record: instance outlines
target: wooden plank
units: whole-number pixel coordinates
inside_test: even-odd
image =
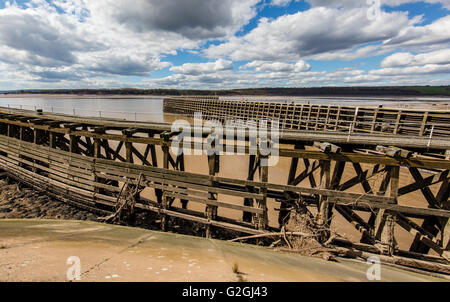
[[[264,211],[261,209],[252,207],[233,204],[222,202],[215,200],[205,198],[201,198],[189,195],[181,194],[174,192],[164,191],[163,195],[164,195],[175,198],[185,199],[207,205],[211,205],[213,206],[227,208],[236,210],[245,211],[257,214],[263,214]]]

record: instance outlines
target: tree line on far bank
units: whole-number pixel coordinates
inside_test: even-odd
[[[200,95],[211,96],[236,96],[240,95],[253,96],[450,96],[450,86],[400,86],[396,87],[323,87],[301,88],[253,88],[225,90],[192,90],[170,89],[136,89],[132,88],[116,89],[65,89],[43,90],[24,90],[5,92],[7,94],[48,94],[93,95],[133,95],[178,96]]]

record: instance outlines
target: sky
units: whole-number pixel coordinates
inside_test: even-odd
[[[6,1],[0,0],[0,90],[37,89],[123,88],[229,89],[259,87],[381,86],[394,85],[450,85],[450,0],[244,0],[26,0]]]

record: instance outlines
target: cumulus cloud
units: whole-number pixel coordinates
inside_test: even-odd
[[[383,45],[390,46],[400,46],[404,47],[406,46],[411,47],[416,46],[441,44],[450,42],[450,31],[447,29],[450,28],[450,15],[443,17],[428,25],[424,26],[410,26],[406,27],[399,32],[399,34],[385,41]]]
[[[336,0],[332,1],[326,0],[305,0],[309,3],[314,7],[320,6],[329,7],[359,7],[370,6],[376,4],[376,0],[367,1],[363,0]],[[450,9],[450,0],[393,0],[385,1],[381,0],[380,2],[382,5],[386,5],[395,7],[406,3],[423,2],[435,4],[439,3],[445,8]]]
[[[81,36],[73,36],[73,30],[76,25],[72,20],[59,15],[55,13],[51,18],[43,18],[43,14],[48,10],[40,9],[28,9],[24,10],[14,6],[0,10],[0,43],[5,47],[19,51],[25,51],[29,60],[33,60],[33,55],[36,63],[39,59],[41,65],[47,63],[51,64],[55,61],[71,64],[76,63],[77,59],[74,52],[84,50],[97,49],[102,46],[94,41],[90,41]]]
[[[450,64],[443,64],[445,65],[437,64],[428,64],[421,66],[416,66],[400,68],[385,68],[376,70],[372,70],[368,73],[372,75],[393,76],[397,76],[401,75],[406,76],[431,75],[442,74],[450,74]]]
[[[427,83],[434,83],[438,74],[443,80],[450,64],[450,15],[423,26],[421,16],[413,18],[406,12],[381,12],[379,18],[372,20],[367,19],[367,9],[360,9],[371,5],[364,0],[343,0],[339,1],[305,0],[312,6],[308,10],[271,19],[258,17],[255,28],[247,33],[239,31],[257,15],[257,9],[267,4],[282,7],[295,0],[274,0],[270,1],[248,0],[137,0],[132,2],[124,0],[32,0],[8,3],[0,11],[0,84],[3,89],[16,88],[19,82],[22,87],[120,87],[130,85],[127,76],[139,77],[132,85],[137,87],[220,88],[274,86],[386,84],[414,82],[414,77]],[[346,61],[388,54],[380,63],[382,68],[368,71],[355,67],[329,71],[312,70],[316,60],[333,60]],[[189,52],[193,55],[211,59],[206,63],[188,63],[173,67],[169,55],[176,56],[180,51]],[[164,68],[172,74],[160,79],[149,78],[150,73]],[[440,3],[445,7],[450,7],[450,0],[424,0],[428,3]],[[392,6],[416,0],[391,0],[388,4]],[[247,63],[236,70],[232,67],[243,61]]]
[[[432,52],[414,55],[410,53],[404,52],[396,53],[391,55],[387,57],[382,61],[381,66],[386,68],[404,66],[416,66],[430,64],[450,64],[450,49],[444,49],[442,50],[434,51]]]
[[[246,64],[241,67],[241,69],[249,68],[253,68],[257,72],[302,72],[311,70],[311,65],[302,60],[295,63],[273,62],[272,63],[261,61],[254,61]]]
[[[291,2],[293,1],[291,0],[272,0],[271,3],[271,5],[276,6],[286,6]]]
[[[410,64],[414,59],[414,55],[410,53],[407,53],[403,52],[401,53],[397,53],[390,56],[384,59],[381,64],[382,67],[388,67],[405,66]]]
[[[208,74],[223,71],[232,70],[233,68],[232,62],[226,60],[220,59],[214,62],[204,63],[187,63],[180,66],[176,66],[169,69],[172,71],[180,74],[191,75],[195,75]]]
[[[265,61],[278,60],[296,60],[327,52],[349,49],[357,46],[386,40],[396,36],[403,28],[412,26],[418,20],[410,20],[406,13],[398,12],[387,13],[382,12],[379,18],[372,21],[368,20],[366,13],[362,10],[358,9],[341,10],[333,8],[318,7],[294,14],[282,16],[274,20],[262,18],[256,28],[246,35],[239,37],[233,37],[226,43],[211,47],[204,52],[210,57],[224,56],[236,60],[261,60]]]
[[[66,74],[68,80],[82,79],[91,80],[96,77],[119,76],[147,76],[153,71],[168,67],[172,64],[161,59],[167,54],[176,55],[179,49],[196,49],[206,40],[212,38],[225,38],[231,36],[257,14],[255,7],[259,0],[212,0],[207,2],[200,0],[136,0],[130,6],[130,1],[120,0],[55,0],[50,2],[43,0],[32,0],[21,4],[6,2],[5,8],[0,9],[0,60],[6,70],[23,70],[28,72],[30,76],[26,78],[27,82],[47,77],[49,81],[62,80]],[[219,65],[226,62],[218,61]]]
[[[176,50],[180,48],[193,48],[197,46],[198,42],[190,40],[177,33],[167,33],[163,35],[156,32],[148,32],[142,33],[133,31],[106,18],[101,18],[101,7],[89,6],[94,2],[89,0],[56,0],[51,3],[41,0],[34,0],[21,6],[14,3],[6,5],[0,12],[0,62],[3,62],[4,70],[21,70],[29,73],[30,77],[21,77],[25,81],[44,80],[48,81],[88,79],[92,82],[93,77],[110,76],[148,76],[150,72],[170,66],[168,62],[160,62],[163,54],[176,54]]]
[[[90,0],[88,7],[93,11],[100,15],[106,16],[119,23],[127,26],[131,29],[138,32],[159,31],[173,32],[184,36],[191,39],[223,38],[233,34],[257,14],[254,7],[260,0],[185,0],[181,1],[171,0],[134,0],[131,6],[129,0]]]

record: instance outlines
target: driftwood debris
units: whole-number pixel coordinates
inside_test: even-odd
[[[129,210],[129,214],[134,214],[134,205],[136,201],[136,197],[139,192],[140,185],[143,177],[142,172],[139,176],[138,181],[136,185],[131,185],[128,177],[127,178],[117,198],[116,205],[116,212],[108,216],[104,217],[99,217],[98,220],[104,222],[113,223],[119,221],[122,213],[122,212],[126,206]]]
[[[243,241],[253,239],[265,238],[280,237],[292,236],[305,237],[317,237],[317,235],[304,233],[300,232],[282,232],[278,233],[268,233],[255,235],[242,237],[236,238],[228,241],[232,242]]]

